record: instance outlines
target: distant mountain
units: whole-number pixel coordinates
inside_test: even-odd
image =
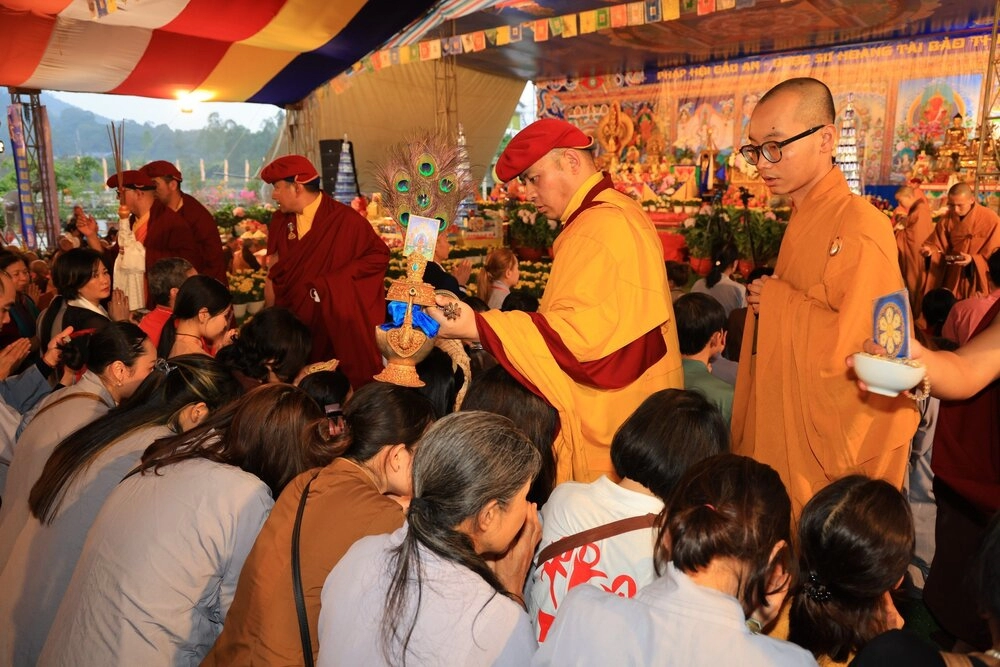
[[[243,175],[245,160],[249,160],[253,173],[268,155],[279,129],[280,113],[276,112],[275,117],[264,122],[259,130],[253,131],[230,120],[224,121],[216,114],[210,114],[206,127],[199,130],[175,130],[164,124],[125,122],[125,159],[129,160],[134,168],[157,158],[181,163],[182,171],[198,168],[199,160],[205,160],[207,178],[222,173],[224,160],[229,159],[230,173]],[[48,112],[54,158],[85,156],[110,159],[111,155],[107,129],[110,119],[72,105],[43,92],[41,99]],[[0,173],[10,169],[9,150],[0,161]],[[5,143],[10,143],[5,117],[0,135]]]

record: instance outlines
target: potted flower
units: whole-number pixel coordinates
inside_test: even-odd
[[[250,314],[255,314],[264,308],[264,293],[266,277],[266,269],[260,269],[251,273],[250,277],[253,283],[250,293],[250,300],[247,305],[247,312]]]
[[[679,231],[684,238],[690,254],[689,262],[698,275],[705,276],[710,272],[713,253],[726,242],[732,241],[732,231],[730,227],[730,216],[726,210],[720,207],[706,213],[698,213],[686,220]]]
[[[778,253],[786,226],[771,210],[755,209],[738,209],[734,208],[730,210],[731,232],[741,258],[747,262],[741,266],[741,272],[745,275],[755,266],[763,266],[772,264]]]
[[[246,316],[249,303],[254,300],[255,283],[252,270],[244,269],[228,274],[229,287],[233,300],[233,306],[234,314],[237,319],[241,319]]]
[[[516,203],[510,211],[510,230],[511,246],[520,259],[526,261],[537,261],[542,258],[544,251],[551,246],[559,232],[558,221],[549,219],[543,214],[538,212],[534,205],[529,203]]]

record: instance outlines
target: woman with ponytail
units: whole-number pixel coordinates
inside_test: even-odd
[[[713,258],[713,265],[707,277],[697,280],[690,291],[710,294],[724,307],[727,319],[732,311],[747,306],[745,286],[735,281],[731,277],[737,266],[739,258],[739,254],[735,246],[731,244],[727,244],[718,251]]]
[[[158,348],[159,355],[165,359],[184,354],[208,354],[212,356],[232,340],[235,330],[228,328],[232,311],[232,297],[227,287],[211,276],[195,275],[185,280],[178,291],[173,312],[163,328]]]
[[[539,470],[539,454],[528,438],[507,418],[482,412],[457,412],[436,422],[421,439],[413,463],[413,495],[405,526],[390,535],[369,536],[357,542],[334,568],[323,587],[319,629],[319,665],[420,665],[424,664],[527,665],[536,646],[520,593],[540,532],[535,506],[525,499],[531,482]]]
[[[793,588],[789,622],[789,640],[811,651],[822,664],[845,664],[870,641],[885,632],[902,627],[902,621],[889,594],[901,584],[913,555],[915,534],[909,503],[899,490],[887,482],[853,474],[833,482],[818,492],[805,506],[799,526],[799,575]]]
[[[154,442],[142,455],[141,463],[114,488],[94,520],[38,661],[46,665],[77,663],[83,655],[88,665],[199,664],[222,629],[244,561],[277,496],[292,478],[309,468],[330,460],[331,448],[325,436],[326,418],[318,405],[301,390],[290,385],[274,384],[262,386],[215,412],[189,431]]]
[[[662,576],[628,599],[610,595],[592,586],[577,586],[568,593],[533,665],[594,665],[623,664],[672,666],[737,664],[749,667],[816,664],[811,655],[801,648],[759,633],[777,616],[789,585],[791,501],[778,475],[772,468],[740,455],[720,454],[695,464],[681,477],[665,504],[656,555]]]
[[[203,665],[275,665],[312,664],[318,651],[317,625],[320,614],[320,592],[328,574],[352,545],[363,536],[390,533],[404,524],[405,515],[403,504],[412,494],[411,460],[418,440],[435,418],[433,405],[416,390],[373,381],[360,389],[348,400],[344,414],[347,429],[333,445],[343,453],[322,469],[307,471],[293,480],[279,498],[243,568],[236,594],[223,630]],[[296,524],[299,528],[298,562],[310,646],[306,654],[293,592],[292,547]]]
[[[29,518],[28,502],[30,490],[38,480],[49,457],[57,445],[74,432],[104,415],[111,409],[132,395],[153,369],[156,353],[146,334],[131,322],[112,322],[93,333],[73,336],[69,342],[61,346],[63,362],[73,370],[87,369],[76,384],[49,394],[23,419],[15,446],[0,511],[0,570],[5,566],[15,539]]]
[[[133,395],[101,417],[67,437],[54,449],[28,499],[32,515],[15,540],[11,556],[0,574],[0,587],[6,594],[0,597],[0,625],[9,629],[0,640],[0,664],[35,664],[81,551],[89,529],[107,497],[126,474],[138,464],[143,451],[156,440],[184,432],[199,424],[210,413],[236,398],[241,387],[224,366],[201,354],[177,357],[168,364],[161,361]]]
[[[477,296],[488,304],[490,309],[499,309],[512,287],[516,286],[519,280],[519,266],[517,256],[508,248],[497,248],[490,251],[477,277]]]

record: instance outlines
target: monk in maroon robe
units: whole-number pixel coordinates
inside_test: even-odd
[[[195,257],[184,256],[200,274],[210,276],[225,284],[227,283],[226,267],[227,263],[216,223],[212,214],[197,199],[181,190],[182,174],[172,163],[162,160],[157,160],[144,165],[141,169],[154,183],[156,196],[159,201],[182,218],[194,243]]]
[[[319,176],[314,166],[303,156],[289,155],[278,159],[266,166],[260,175],[263,180],[274,185],[273,197],[279,208],[270,221],[268,244],[269,275],[268,304],[290,308],[310,329],[313,337],[312,358],[317,361],[335,358],[355,389],[367,383],[382,369],[381,356],[375,344],[375,327],[385,320],[385,296],[384,279],[389,259],[389,250],[367,221],[352,209],[337,202],[319,189]]]

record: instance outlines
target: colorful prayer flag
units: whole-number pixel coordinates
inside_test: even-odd
[[[715,12],[715,6],[716,0],[698,0],[697,5],[697,14],[700,16],[709,14]]]
[[[486,47],[486,36],[484,31],[481,30],[473,33],[474,45],[473,50],[478,52],[484,50]]]
[[[562,17],[557,17],[549,19],[549,32],[551,36],[561,36],[563,33],[563,21]]]
[[[632,2],[627,5],[628,13],[628,26],[644,25],[645,21],[645,5],[644,1],[640,1],[636,2]]]
[[[578,35],[578,29],[577,14],[572,14],[570,15],[566,15],[562,17],[563,31],[562,30],[563,37],[574,37]]]
[[[579,13],[579,33],[584,34],[596,32],[597,28],[597,18],[595,9]]]
[[[619,4],[620,5],[615,5],[610,8],[610,23],[612,28],[626,27],[628,24],[628,12],[627,5]]]
[[[596,10],[596,16],[597,30],[602,30],[610,27],[610,15],[609,8],[601,8]]]
[[[731,9],[735,7],[735,0],[716,0],[716,11]]]
[[[496,38],[496,42],[498,46],[506,45],[510,43],[510,26],[499,26],[497,29]]]
[[[646,23],[660,22],[662,16],[660,4],[660,0],[646,0],[645,5],[645,15]]]
[[[681,0],[680,6],[680,10],[682,15],[687,14],[692,14],[697,12],[697,0]]]
[[[390,61],[392,65],[397,65],[401,64],[401,54],[399,48],[391,48],[390,51]]]
[[[663,20],[666,21],[675,20],[679,18],[680,14],[680,0],[662,0],[662,10]]]
[[[533,22],[534,42],[546,41],[549,39],[549,21],[546,19],[541,19]]]
[[[462,43],[463,51],[469,53],[474,51],[474,39],[472,33],[461,34],[460,38]]]
[[[510,40],[512,43],[516,42],[520,42],[522,39],[522,25],[521,24],[510,26]]]

